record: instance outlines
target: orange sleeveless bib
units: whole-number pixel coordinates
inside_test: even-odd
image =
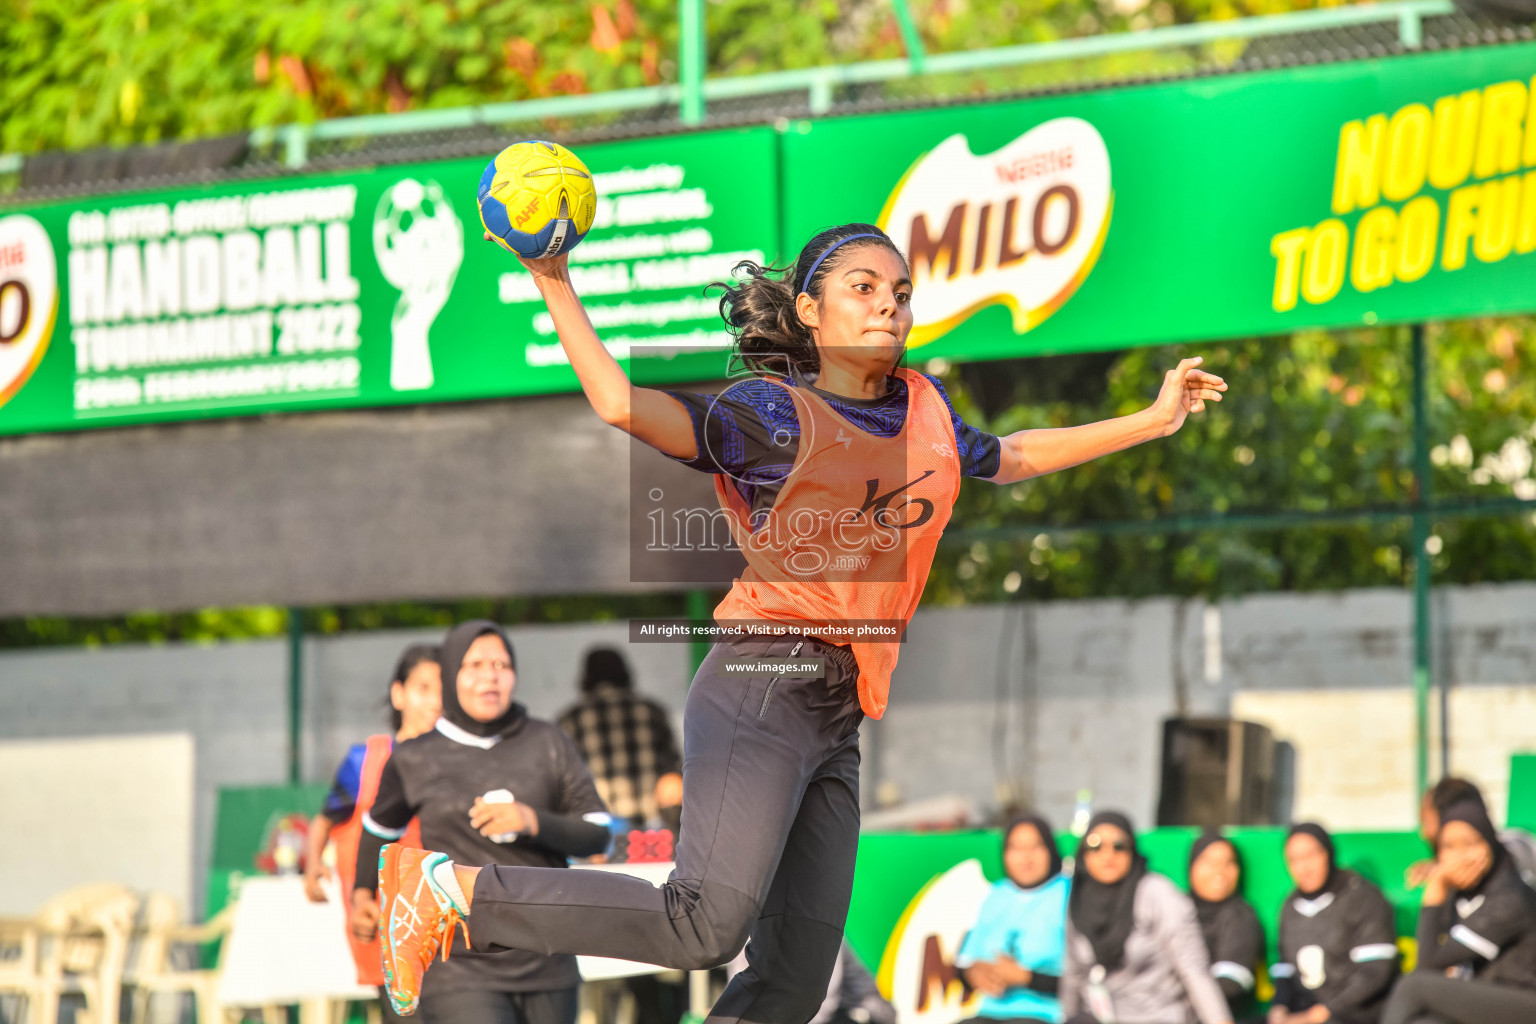
[[[351,897],[354,886],[356,861],[364,814],[375,802],[383,768],[392,751],[393,737],[386,734],[371,736],[367,741],[365,757],[360,774],[359,789],[353,815],[345,822],[333,827],[330,836],[335,848],[336,868],[344,904],[350,919]],[[382,971],[381,952],[377,938],[365,943],[354,938],[349,927],[347,935],[357,969],[358,983],[377,987],[386,983]],[[409,824],[406,835],[396,842],[406,847],[421,848],[419,821],[413,819]]]
[[[861,707],[870,718],[881,718],[887,705],[890,677],[899,657],[899,636],[918,605],[939,539],[950,518],[961,480],[953,423],[941,394],[922,374],[899,367],[894,373],[908,384],[908,413],[902,430],[893,438],[880,438],[856,428],[813,392],[778,382],[795,402],[802,432],[796,459],[771,511],[758,513],[757,530],[752,529],[751,510],[725,475],[714,477],[717,496],[749,565],[714,612],[717,622],[770,622],[791,626],[827,641],[852,646],[859,666],[858,691]],[[862,637],[855,632],[862,623],[867,628]]]

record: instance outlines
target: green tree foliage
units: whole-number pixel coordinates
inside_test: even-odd
[[[677,0],[272,0],[262,4],[237,0],[0,0],[0,149],[9,152],[145,143],[219,135],[269,124],[607,90],[676,80]],[[706,0],[708,61],[714,76],[902,55],[903,44],[889,0]],[[1315,6],[1311,0],[911,0],[926,47],[934,53]],[[1146,54],[1120,59],[1145,68]]]
[[[685,617],[685,594],[659,594],[616,597],[604,595],[553,595],[529,598],[471,599],[448,602],[393,602],[352,606],[325,606],[302,609],[305,635],[324,635],[355,631],[422,628],[446,630],[455,623],[481,617],[506,624],[610,621],[641,617]],[[176,613],[147,612],[91,619],[36,617],[0,621],[0,648],[67,645],[97,646],[122,643],[215,642],[287,635],[288,610],[270,605]]]
[[[1003,488],[972,485],[962,490],[955,525],[970,530],[1017,525],[1120,523],[1187,515],[1401,509],[1414,498],[1409,340],[1406,329],[1398,328],[1337,333],[1319,331],[1174,349],[1144,349],[1103,357],[974,364],[946,371],[960,413],[997,433],[1074,424],[1135,411],[1151,401],[1165,369],[1193,350],[1231,384],[1226,402],[1191,420],[1178,435],[1051,476]],[[1034,597],[1140,596],[1403,585],[1409,580],[1407,519],[1302,527],[1160,533],[1052,532],[1030,529],[1005,542],[978,541],[940,557],[925,599],[943,603],[997,600],[1019,591]],[[1430,327],[1430,433],[1434,445],[1431,498],[1449,501],[1536,497],[1532,452],[1536,442],[1536,322],[1522,319],[1465,321]],[[1431,542],[1436,583],[1464,583],[1529,578],[1536,563],[1535,505],[1522,511],[1440,519]],[[1088,382],[1073,379],[1072,367],[1086,365]]]
[[[200,0],[191,4],[162,0],[0,0],[0,109],[6,111],[0,144],[9,151],[147,143],[237,132],[257,125],[611,89],[661,81],[675,46],[675,5],[668,0],[621,0],[605,4],[529,3],[518,0],[279,0],[261,5],[232,0]]]

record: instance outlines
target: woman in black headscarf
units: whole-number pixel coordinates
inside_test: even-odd
[[[1465,801],[1442,811],[1435,866],[1427,881],[1417,929],[1419,957],[1416,969],[1397,984],[1383,1014],[1383,1024],[1528,1024],[1536,1019],[1536,894],[1521,879],[1481,802]]]
[[[1066,968],[1061,999],[1069,1024],[1090,1024],[1113,1021],[1117,1024],[1186,1024],[1192,1015],[1202,1024],[1230,1024],[1233,1017],[1213,977],[1192,901],[1167,878],[1149,871],[1137,848],[1131,823],[1122,813],[1102,812],[1094,815],[1078,848],[1069,903]]]
[[[1220,987],[1235,1017],[1254,1012],[1255,971],[1264,954],[1264,936],[1255,911],[1241,895],[1242,861],[1236,846],[1219,832],[1207,831],[1195,841],[1189,854],[1188,881],[1202,935],[1210,955],[1212,976]]]
[[[1306,822],[1292,827],[1284,847],[1286,863],[1296,887],[1281,910],[1277,963],[1270,969],[1276,992],[1269,1015],[1270,1024],[1319,1024],[1332,1020],[1341,1024],[1377,1024],[1388,992],[1398,973],[1395,914],[1379,888],[1355,872],[1337,867],[1333,839],[1321,825]]]
[[[380,847],[398,838],[413,817],[419,820],[423,844],[465,862],[565,868],[569,859],[602,853],[610,838],[606,810],[577,748],[557,725],[530,717],[524,706],[511,700],[516,684],[515,654],[507,634],[493,622],[476,620],[452,628],[441,647],[442,715],[433,731],[397,745],[383,768],[376,800],[364,818],[357,865],[358,904],[367,909],[377,886]],[[517,950],[468,950],[461,935],[454,935],[451,956],[423,983],[420,1006],[427,1024],[574,1024],[580,978],[574,957]],[[377,911],[354,915],[354,928],[365,931],[377,926]]]

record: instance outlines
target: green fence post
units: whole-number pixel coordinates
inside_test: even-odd
[[[908,0],[891,0],[908,56],[911,70],[914,75],[922,73],[926,62],[926,53]]]
[[[712,612],[709,593],[705,590],[695,589],[687,592],[687,616],[691,624],[712,621]],[[690,644],[691,675],[697,672],[711,646],[709,641],[695,638]]]
[[[284,151],[284,163],[289,169],[302,169],[308,162],[308,147],[310,132],[308,125],[296,124],[283,129]]]
[[[1415,692],[1417,727],[1416,763],[1418,788],[1415,794],[1415,805],[1429,783],[1429,736],[1428,703],[1431,674],[1431,556],[1426,550],[1431,528],[1429,505],[1431,484],[1427,418],[1425,329],[1423,323],[1411,326],[1414,492],[1413,496],[1412,543],[1414,586],[1414,658],[1413,679]],[[1449,727],[1447,695],[1442,687],[1440,695],[1441,731],[1441,775],[1449,772]]]
[[[679,79],[682,89],[680,120],[685,124],[700,125],[704,120],[705,30],[703,0],[679,0]]]
[[[301,752],[303,696],[303,659],[304,625],[302,608],[290,607],[288,613],[288,779],[289,785],[297,785],[301,778]]]

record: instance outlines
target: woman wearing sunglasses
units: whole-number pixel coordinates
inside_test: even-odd
[[[1095,814],[1078,848],[1069,903],[1066,968],[1061,992],[1063,1009],[1069,1024],[1153,1024],[1232,1024],[1228,1003],[1210,973],[1210,963],[1192,901],[1167,878],[1150,872],[1137,847],[1129,818],[1113,811]]]

